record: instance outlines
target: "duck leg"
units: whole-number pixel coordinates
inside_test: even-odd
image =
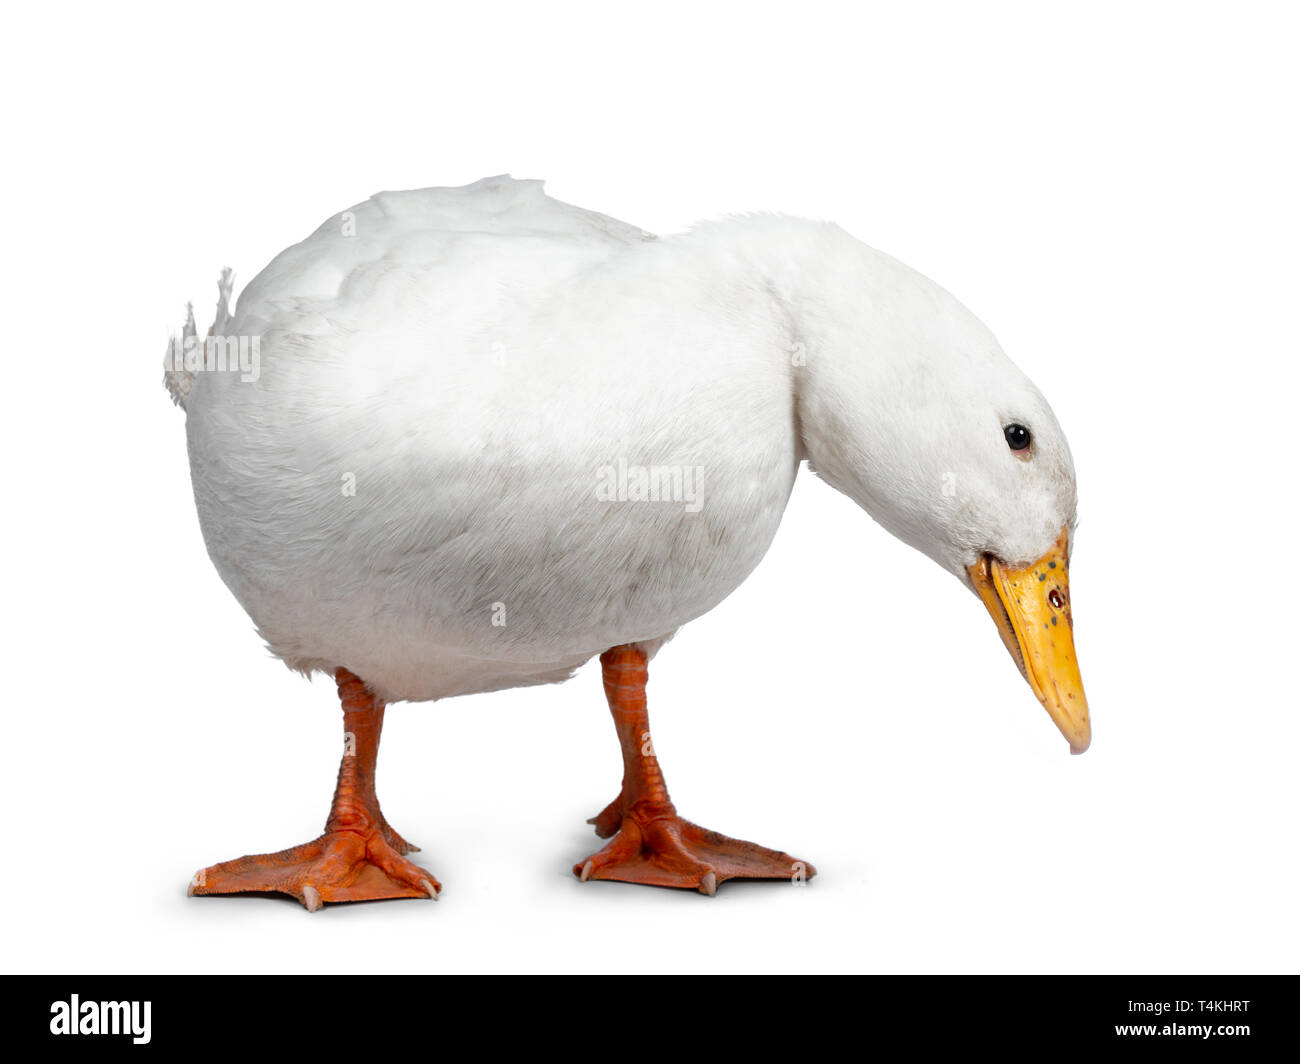
[[[645,686],[648,678],[647,655],[635,644],[614,647],[601,656],[604,686],[621,745],[624,764],[623,786],[619,797],[589,822],[595,825],[597,835],[612,840],[601,850],[573,868],[580,880],[600,879],[695,889],[711,896],[719,883],[732,878],[786,879],[809,878],[816,873],[812,866],[789,855],[701,828],[679,817],[671,801],[650,738]]]
[[[380,811],[374,780],[384,709],[360,679],[346,669],[338,669],[336,678],[344,713],[345,747],[330,814],[323,834],[311,842],[276,853],[243,857],[199,870],[189,886],[190,895],[268,892],[294,896],[313,912],[326,902],[435,897],[441,887],[431,873],[402,856],[415,850],[390,827]]]

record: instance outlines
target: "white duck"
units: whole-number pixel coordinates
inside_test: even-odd
[[[468,186],[381,194],[330,219],[305,241],[282,252],[247,286],[231,316],[227,273],[212,338],[199,344],[192,323],[168,352],[167,385],[186,412],[193,485],[202,531],[214,564],[274,652],[294,669],[337,676],[349,737],[326,833],[295,849],[222,863],[196,873],[192,894],[282,891],[315,910],[325,901],[437,895],[437,879],[403,855],[412,849],[382,818],[372,781],[384,705],[562,680],[599,654],[625,761],[623,792],[592,823],[611,843],[574,867],[580,877],[698,888],[709,894],[727,877],[788,878],[814,871],[789,855],[711,833],[676,816],[650,745],[644,693],[648,661],[677,628],[718,604],[750,574],[772,541],[802,458],[899,538],[927,554],[982,597],[1015,661],[1077,754],[1089,745],[1090,725],[1072,642],[1066,566],[1077,501],[1069,448],[1048,405],[979,321],[939,286],[829,224],[776,216],[733,217],[667,239],[546,197],[539,182],[494,177]],[[222,361],[239,339],[245,339],[243,368]]]

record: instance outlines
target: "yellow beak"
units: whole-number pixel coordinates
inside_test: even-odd
[[[1024,568],[1010,568],[986,554],[967,570],[976,589],[998,627],[1000,635],[1021,672],[1070,745],[1071,753],[1082,754],[1090,745],[1091,731],[1087,703],[1074,648],[1068,582],[1068,528],[1064,528],[1054,545],[1041,559]]]

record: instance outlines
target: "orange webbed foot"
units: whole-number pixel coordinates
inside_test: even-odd
[[[311,842],[276,853],[247,856],[199,870],[190,882],[190,896],[248,893],[280,893],[296,898],[310,911],[317,911],[323,903],[406,898],[436,898],[442,887],[430,872],[403,856],[419,849],[401,837],[383,817],[375,790],[374,776],[385,707],[361,679],[343,667],[335,671],[343,709],[345,743],[335,792],[324,834]]]
[[[328,831],[314,841],[276,853],[243,857],[199,870],[191,882],[188,893],[193,896],[244,893],[279,893],[297,898],[310,911],[317,911],[323,903],[408,898],[436,898],[442,887],[429,871],[406,859],[381,828],[368,831],[340,830]],[[406,846],[401,837],[392,833],[399,843]]]
[[[601,829],[618,824],[612,839],[603,849],[573,867],[574,873],[583,881],[598,879],[698,890],[712,896],[720,883],[734,878],[804,880],[816,875],[815,867],[786,853],[722,835],[682,819],[672,811],[644,811],[636,809],[626,815],[617,811],[618,800],[591,821],[600,837],[608,837]]]

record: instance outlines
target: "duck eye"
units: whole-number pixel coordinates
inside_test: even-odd
[[[1013,451],[1022,451],[1029,447],[1032,439],[1029,431],[1024,425],[1013,423],[1004,427],[1004,435],[1008,445]]]

